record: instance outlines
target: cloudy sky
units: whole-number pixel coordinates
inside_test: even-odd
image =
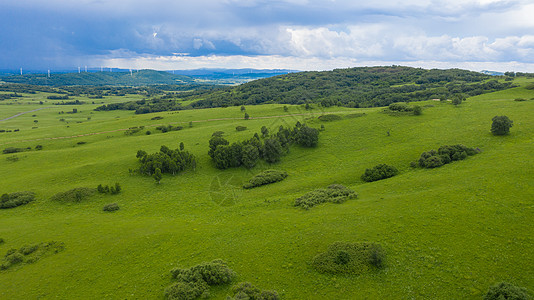
[[[530,0],[330,0],[197,0],[191,1],[171,0],[1,0],[0,5],[0,69],[17,68],[31,69],[92,67],[149,68],[162,70],[208,68],[279,68],[303,70],[322,70],[371,65],[401,65],[444,68],[456,67],[475,70],[522,71],[534,72],[534,1]]]

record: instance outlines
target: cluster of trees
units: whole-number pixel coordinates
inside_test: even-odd
[[[115,183],[115,185],[114,186],[110,186],[106,185],[104,186],[101,184],[100,183],[97,187],[97,191],[100,193],[105,194],[114,194],[112,195],[118,194],[120,193],[122,189],[119,183]]]
[[[48,98],[46,99],[55,100],[68,100],[69,98],[69,96],[67,95],[51,95],[46,97]]]
[[[423,152],[420,157],[418,163],[419,166],[425,168],[435,168],[454,161],[462,160],[468,157],[476,154],[481,151],[477,148],[477,149],[468,147],[464,145],[458,144],[456,145],[445,145],[440,147],[438,151],[432,150],[427,152]]]
[[[164,145],[160,146],[160,151],[155,153],[149,154],[143,150],[138,150],[136,156],[141,164],[138,170],[141,174],[152,176],[159,182],[161,179],[161,174],[166,173],[174,175],[187,169],[196,169],[196,159],[194,155],[184,150],[184,146],[182,142],[179,149],[173,150]]]
[[[235,142],[231,144],[219,133],[214,133],[209,142],[209,149],[208,154],[213,160],[217,168],[222,169],[244,166],[248,168],[254,167],[259,159],[263,159],[269,163],[275,163],[279,161],[282,155],[287,153],[291,144],[295,143],[305,147],[312,147],[317,146],[319,131],[304,124],[297,122],[293,129],[280,126],[277,133],[273,134],[269,134],[269,130],[265,126],[261,128],[262,135],[261,139],[257,133],[250,139],[240,142]]]

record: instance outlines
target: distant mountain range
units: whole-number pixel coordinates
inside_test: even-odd
[[[77,72],[59,72],[53,73],[34,71],[28,71],[28,73],[22,75],[18,74],[16,70],[0,70],[0,82],[54,86],[83,85],[116,85],[137,86],[159,84],[191,84],[195,83],[212,84],[221,84],[228,85],[244,83],[252,80],[271,77],[276,75],[292,73],[298,71],[290,70],[284,70],[232,69],[205,69],[164,71],[146,70],[131,70],[103,68],[102,71],[93,69],[76,71]]]

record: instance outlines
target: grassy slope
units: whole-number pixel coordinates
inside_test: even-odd
[[[43,145],[45,150],[17,154],[21,159],[13,164],[0,155],[0,193],[27,190],[36,191],[39,200],[24,207],[0,211],[0,236],[7,241],[0,246],[0,253],[27,244],[53,240],[65,242],[66,250],[31,265],[0,272],[0,298],[162,298],[164,287],[170,284],[169,270],[178,265],[187,266],[222,257],[239,275],[238,281],[250,281],[263,288],[276,289],[287,299],[424,298],[452,299],[479,298],[491,284],[503,280],[534,288],[534,231],[528,222],[534,217],[534,174],[533,111],[534,101],[513,102],[516,97],[533,98],[533,91],[518,89],[471,98],[459,107],[435,102],[420,116],[393,117],[372,109],[345,110],[368,113],[364,117],[327,123],[308,119],[308,124],[316,127],[325,124],[317,149],[292,148],[291,153],[275,166],[260,165],[250,171],[243,169],[219,171],[211,167],[207,154],[207,142],[212,131],[223,130],[229,140],[239,140],[250,136],[264,125],[272,129],[306,118],[302,116],[270,119],[195,122],[193,128],[165,134],[126,136],[120,132],[70,139],[16,142],[41,136],[55,137],[161,123],[242,117],[239,107],[135,116],[130,112],[95,112],[90,122],[63,124],[58,121],[57,109],[68,110],[61,106],[37,112],[40,128],[34,130],[31,115],[0,123],[0,127],[16,126],[21,132],[0,134],[0,142],[19,147]],[[376,242],[382,244],[388,255],[387,268],[381,272],[354,277],[317,274],[308,264],[311,258],[337,240]],[[175,177],[166,176],[158,186],[151,178],[128,175],[128,169],[136,167],[135,150],[155,151],[163,144],[176,148],[181,140],[200,159],[198,169]],[[421,152],[454,142],[482,148],[482,154],[433,170],[412,170],[408,166]],[[346,184],[356,190],[360,197],[341,205],[327,204],[305,211],[291,207],[292,201],[306,191],[332,183]],[[47,200],[55,193],[79,186],[91,186],[121,182],[124,192],[117,196],[97,196],[83,204],[63,205]],[[264,169],[273,167],[288,171],[289,177],[283,182],[250,190],[238,189],[244,180]],[[400,175],[384,181],[364,184],[359,178],[363,171],[378,163],[393,164],[401,170]],[[507,114],[514,122],[511,136],[495,137],[489,133],[492,116]],[[246,107],[251,117],[283,115],[282,105]],[[101,212],[103,204],[118,202],[122,209],[112,214]],[[228,289],[214,290],[217,298],[224,298]],[[246,125],[250,130],[235,132],[236,125]],[[38,109],[40,105],[25,105],[24,110]],[[154,115],[164,116],[164,120],[150,121]],[[299,107],[290,107],[290,113],[301,112]],[[91,104],[78,109],[88,112]]]

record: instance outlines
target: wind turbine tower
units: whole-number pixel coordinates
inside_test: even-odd
[[[23,70],[21,66],[20,71],[20,75],[23,75]]]

